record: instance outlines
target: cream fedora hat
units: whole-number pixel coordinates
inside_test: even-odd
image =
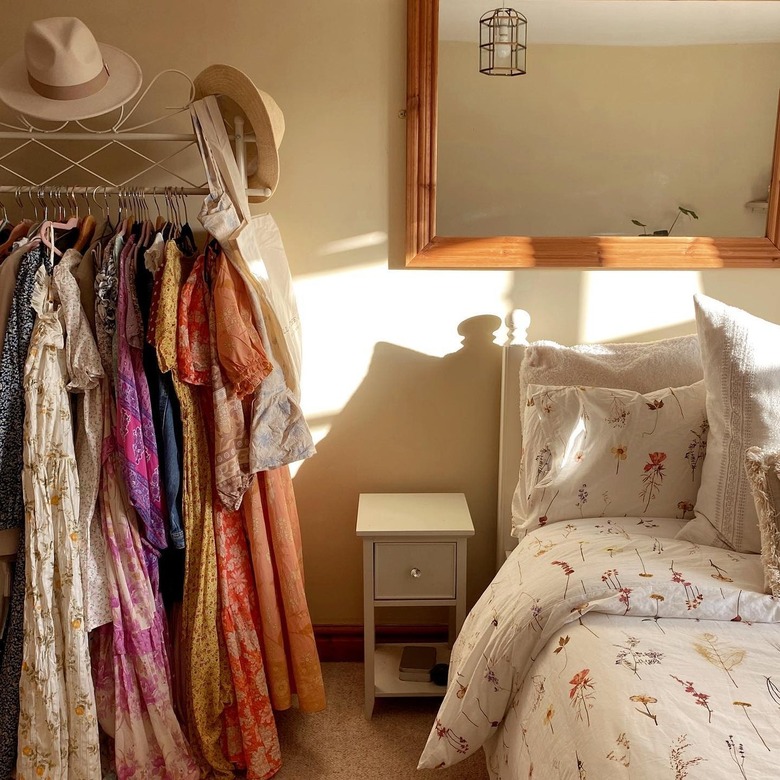
[[[84,119],[104,114],[123,105],[137,93],[142,83],[142,74],[137,62],[126,53],[110,45],[98,43],[89,29],[80,19],[72,17],[52,17],[33,22],[27,30],[23,50],[0,66],[0,100],[16,111],[29,116],[52,121],[64,121]]]
[[[245,128],[246,133],[252,132],[255,136],[255,143],[247,149],[247,170],[248,186],[253,189],[267,188],[271,191],[268,196],[250,195],[249,200],[253,203],[263,203],[273,194],[279,182],[279,159],[278,152],[285,130],[284,115],[275,100],[268,94],[258,89],[245,73],[232,66],[217,64],[204,69],[194,80],[197,100],[210,94],[218,97],[222,116],[231,127],[234,116],[242,116],[252,128]]]

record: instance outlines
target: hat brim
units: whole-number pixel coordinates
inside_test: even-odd
[[[240,70],[231,66],[211,65],[194,78],[196,100],[208,95],[218,96],[222,117],[231,126],[236,115],[248,122],[255,137],[255,144],[247,147],[247,184],[250,189],[270,189],[270,195],[249,195],[250,203],[263,203],[275,192],[279,179],[279,160],[277,144],[281,142],[281,138],[275,139],[271,118],[261,93],[248,76]],[[282,122],[281,111],[276,107]]]
[[[103,88],[92,96],[71,100],[57,100],[44,97],[35,92],[29,83],[24,52],[16,54],[0,66],[0,100],[14,110],[27,116],[57,122],[86,119],[104,114],[118,108],[133,98],[142,85],[142,73],[139,65],[131,56],[116,47],[100,43],[99,47],[108,70],[109,80]]]

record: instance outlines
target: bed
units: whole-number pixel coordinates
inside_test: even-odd
[[[778,550],[780,364],[773,364],[780,328],[700,295],[696,303],[698,336],[647,345],[625,345],[577,354],[523,345],[527,314],[514,312],[509,326],[515,337],[504,350],[498,526],[498,574],[472,609],[453,648],[448,688],[420,760],[420,768],[449,766],[483,747],[492,780],[523,778],[709,778],[776,778],[780,746],[780,625]],[[610,496],[599,488],[583,490],[599,471],[597,457],[608,458]],[[553,455],[540,459],[534,438],[551,446]],[[554,363],[534,365],[529,354],[546,354]],[[635,353],[651,356],[637,372]],[[534,430],[528,421],[539,418],[544,430]],[[568,424],[547,424],[558,413]],[[603,384],[595,388],[586,381],[593,376]],[[668,388],[650,391],[658,379]],[[710,417],[700,425],[699,407]],[[577,385],[560,381],[568,374]],[[553,462],[547,473],[539,464]]]

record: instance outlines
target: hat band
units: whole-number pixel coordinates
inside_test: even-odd
[[[35,92],[46,98],[56,100],[75,100],[85,98],[97,93],[105,86],[109,78],[108,70],[105,63],[97,76],[85,82],[67,86],[57,86],[46,84],[38,80],[28,72],[28,82]]]

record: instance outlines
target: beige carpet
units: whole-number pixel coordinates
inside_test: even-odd
[[[358,663],[324,663],[323,668],[328,704],[327,709],[320,713],[304,715],[295,709],[276,714],[284,766],[276,776],[280,780],[328,780],[335,777],[344,780],[403,780],[433,778],[444,780],[486,780],[488,775],[482,750],[452,768],[433,771],[417,771],[416,766],[441,700],[421,698],[377,699],[372,720],[368,721],[363,716],[363,665]]]

